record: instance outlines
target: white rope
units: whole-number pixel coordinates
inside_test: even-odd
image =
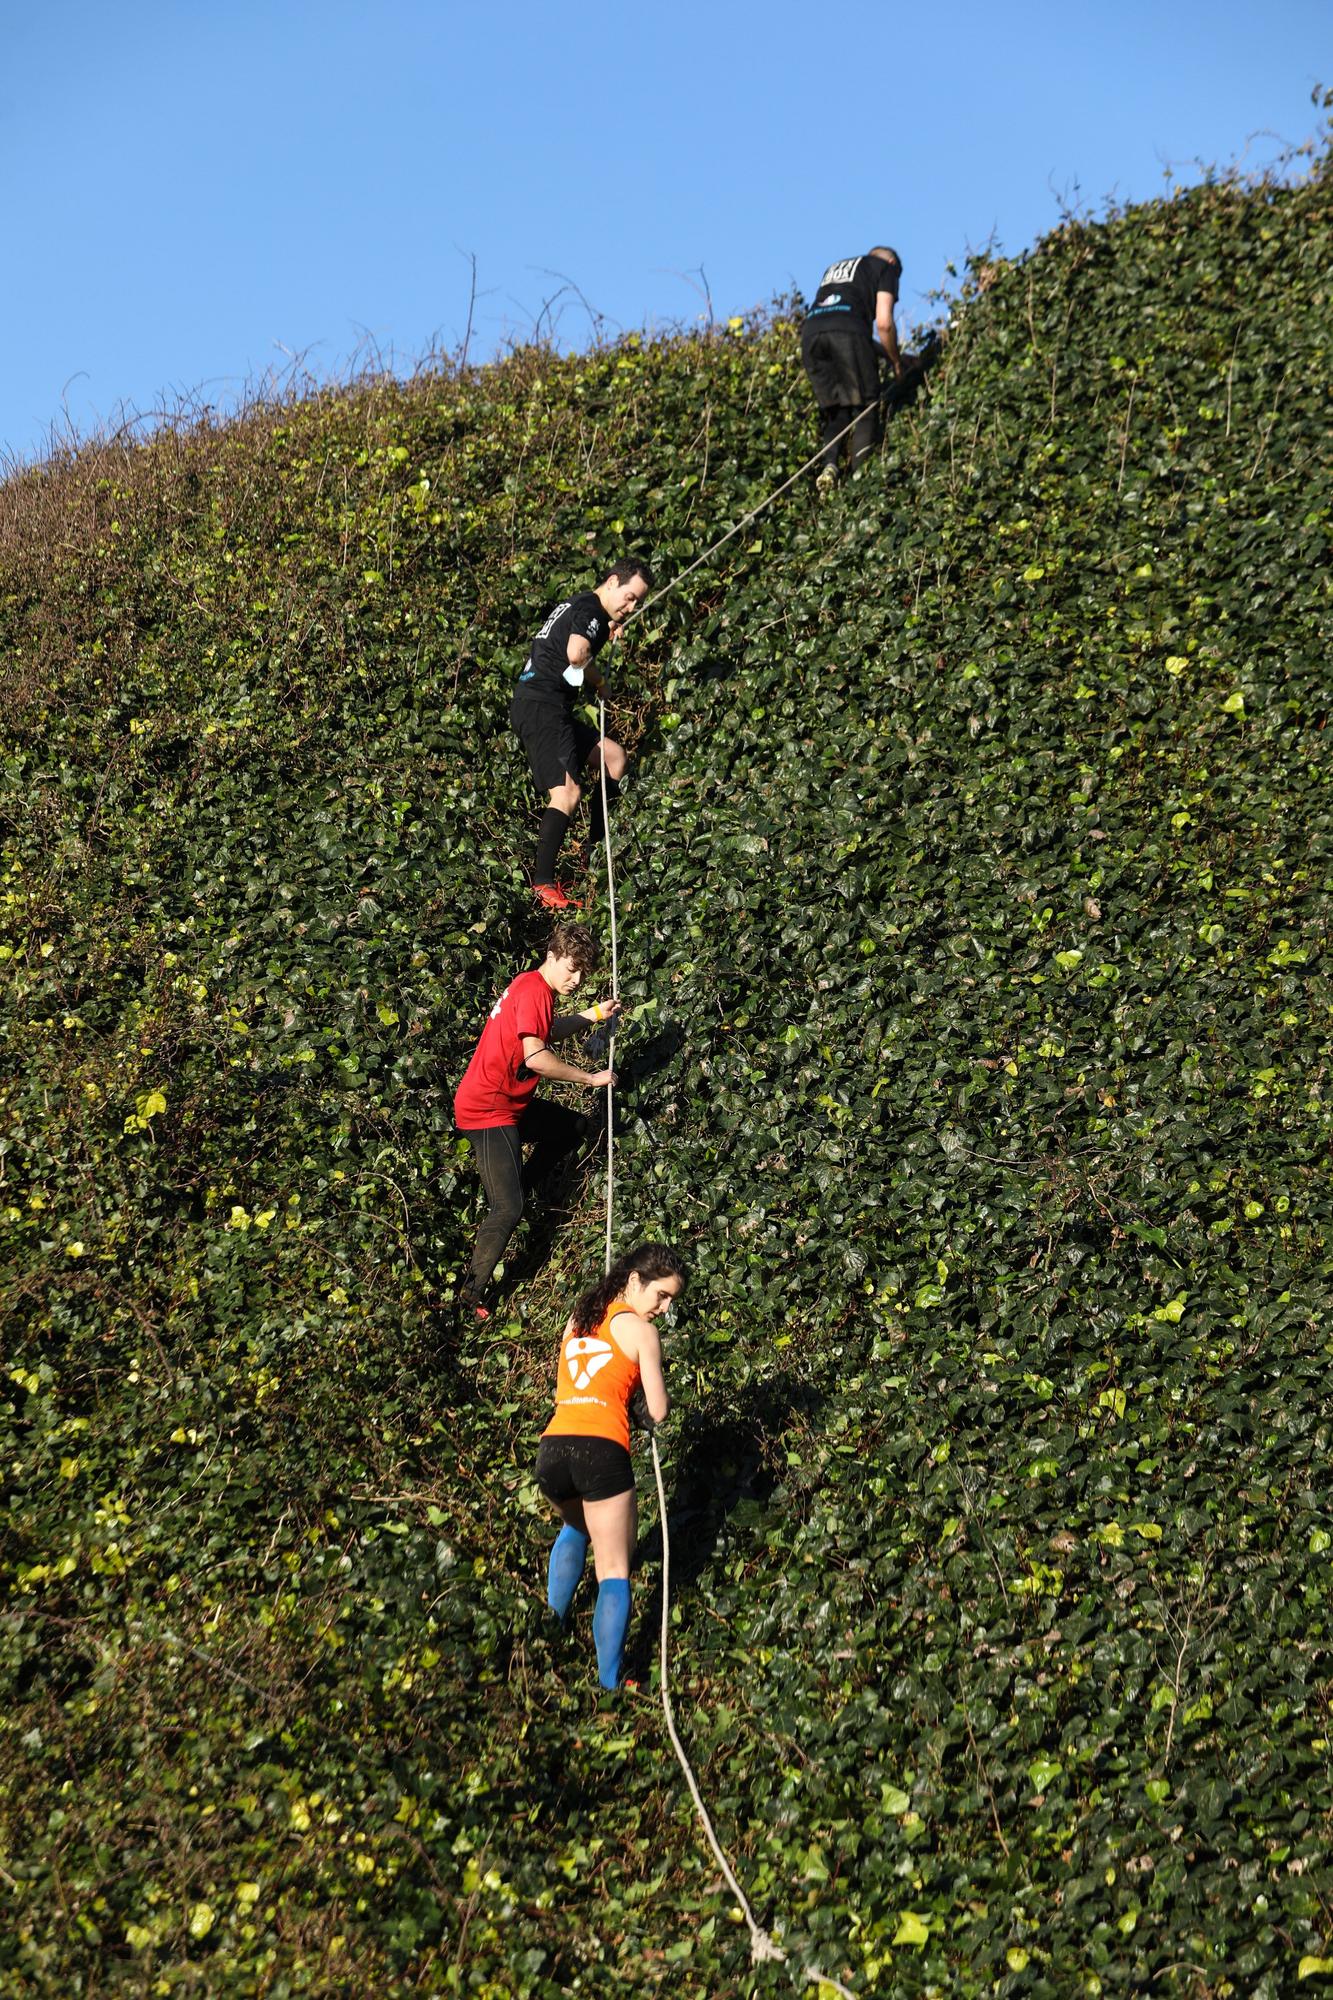
[[[660,1633],[660,1688],[663,1710],[671,1743],[686,1780],[697,1814],[719,1866],[749,1929],[752,1962],[788,1962],[787,1954],[758,1922],[718,1840],[688,1758],[676,1728],[668,1684],[668,1641],[670,1598],[670,1549],[667,1506],[660,1457],[655,1436],[649,1433],[657,1489],[662,1540],[662,1609]],[[827,1986],[846,2000],[858,2000],[853,1991],[817,1967],[804,1967],[806,1983]]]
[[[610,803],[606,765],[605,696],[599,698],[598,717],[600,752],[600,779],[603,823],[603,841],[606,861],[611,932],[612,974],[612,999],[619,1000],[618,938],[613,856],[610,831]],[[613,1085],[609,1080],[606,1087],[607,1150],[605,1268],[608,1273],[612,1264],[614,1177],[614,1108]],[[607,1067],[612,1069],[613,1036],[607,1035]]]
[[[635,617],[643,614],[673,591],[689,576],[706,562],[731,539],[749,525],[777,499],[787,491],[835,446],[839,444],[864,418],[870,406],[866,405],[835,437],[824,442],[814,454],[793,474],[732,526],[698,557],[660,589],[633,607],[622,622],[622,629]],[[882,402],[885,392],[881,392],[878,402]]]
[[[649,1433],[657,1491],[662,1542],[662,1610],[660,1634],[660,1693],[668,1734],[710,1847],[749,1929],[752,1963],[788,1962],[787,1954],[759,1924],[719,1842],[676,1726],[669,1691],[668,1642],[670,1603],[670,1543],[667,1505],[660,1457],[655,1436]],[[601,763],[603,834],[606,856],[612,951],[612,998],[619,999],[618,939],[613,857],[609,821],[610,817],[605,758],[605,699],[600,698],[598,716]],[[609,1273],[612,1263],[614,1200],[614,1102],[612,1082],[607,1084],[607,1147],[605,1269]],[[853,1991],[816,1967],[803,1967],[806,1983],[826,1987],[847,2000],[859,2000]]]

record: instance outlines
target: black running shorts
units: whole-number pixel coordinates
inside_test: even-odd
[[[535,786],[544,793],[562,785],[568,776],[578,779],[599,739],[598,732],[576,718],[563,702],[535,698],[520,691],[514,697],[509,721],[528,755]]]
[[[544,1436],[539,1443],[536,1465],[536,1483],[545,1496],[556,1503],[577,1499],[597,1502],[634,1490],[632,1462],[627,1448],[615,1441],[594,1436]]]
[[[803,322],[801,337],[803,366],[811,382],[818,407],[856,410],[878,400],[880,392],[878,363],[873,342],[852,328],[823,326],[816,316]]]

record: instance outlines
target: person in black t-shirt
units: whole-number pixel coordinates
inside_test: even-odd
[[[872,334],[875,328],[894,375],[901,380],[904,370],[893,317],[903,268],[897,252],[881,245],[864,256],[838,261],[827,268],[801,328],[802,359],[819,407],[823,463],[816,482],[826,491],[836,480],[841,452],[840,433],[857,420],[851,434],[852,464],[858,467],[880,441],[880,371]]]
[[[600,742],[597,732],[575,717],[573,710],[578,693],[604,694],[605,684],[593,662],[605,644],[617,636],[621,625],[651,590],[653,578],[645,563],[625,559],[609,569],[596,588],[556,604],[536,635],[514,693],[509,721],[528,755],[535,785],[549,797],[540,828],[532,880],[533,891],[547,908],[561,911],[578,905],[557,885],[556,870],[560,848],[582,794],[580,775],[586,766],[600,766]],[[605,769],[593,812],[591,838],[598,839],[604,827],[605,798],[623,775],[626,760],[624,749],[608,736],[605,745]]]

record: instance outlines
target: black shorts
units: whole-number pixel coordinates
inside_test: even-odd
[[[546,792],[561,786],[569,776],[577,780],[599,740],[598,731],[574,717],[572,711],[559,701],[552,702],[520,692],[514,696],[509,720],[528,756],[536,788]]]
[[[875,349],[870,339],[851,327],[821,325],[819,318],[806,318],[801,331],[802,360],[820,408],[859,409],[877,401],[880,393],[879,370]]]
[[[620,1443],[606,1438],[579,1436],[544,1436],[539,1443],[536,1465],[536,1483],[545,1496],[556,1503],[579,1499],[595,1502],[612,1498],[635,1488],[630,1452]]]

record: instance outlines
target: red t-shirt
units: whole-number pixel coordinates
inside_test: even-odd
[[[536,1074],[520,1075],[524,1037],[535,1037],[545,1044],[554,1012],[554,993],[537,969],[515,977],[493,1008],[454,1099],[455,1124],[464,1131],[518,1124],[539,1083]]]

